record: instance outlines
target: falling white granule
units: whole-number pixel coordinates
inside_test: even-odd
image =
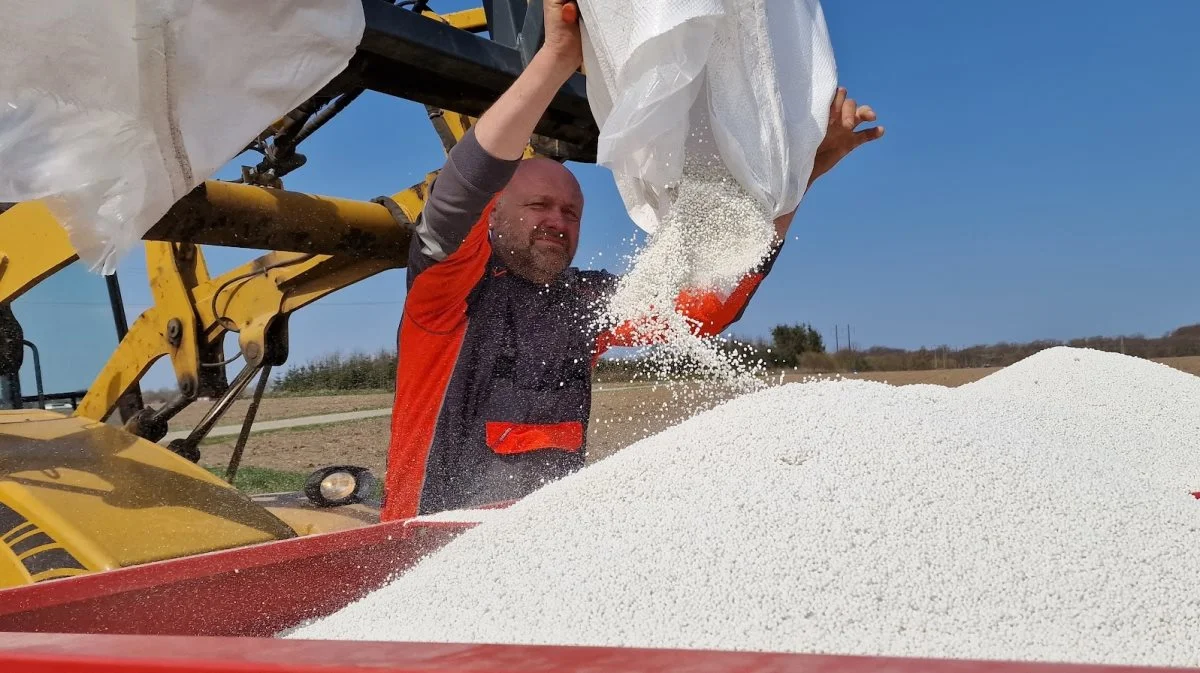
[[[785,385],[738,398],[541,489],[445,547],[387,586],[290,637],[313,638],[695,648],[1183,666],[1200,665],[1200,502],[1190,494],[1200,490],[1200,379],[1152,362],[1089,350],[1056,348],[958,389],[844,380]]]
[[[413,521],[424,522],[476,523],[489,521],[497,516],[503,510],[497,509],[465,509],[463,510],[450,510],[422,516],[414,517]]]
[[[694,323],[676,310],[676,300],[684,290],[719,292],[724,297],[769,254],[775,234],[774,223],[762,206],[736,181],[718,159],[696,152],[688,154],[670,211],[634,259],[630,271],[622,276],[601,320],[605,326],[629,322],[640,326],[642,336],[659,344],[650,363],[662,370],[659,374],[676,373],[681,369],[692,369],[694,373],[747,391],[759,386],[756,371],[735,354],[720,349],[715,340],[696,336]]]

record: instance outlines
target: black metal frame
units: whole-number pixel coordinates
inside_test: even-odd
[[[32,341],[26,340],[22,340],[22,344],[32,352],[33,358],[37,395],[31,398],[22,397],[23,402],[28,401],[33,401],[37,402],[39,408],[44,408],[46,396],[44,391],[43,378],[40,363],[40,354],[38,348]]]
[[[513,47],[517,46],[526,15],[527,2],[523,0],[484,0],[482,4],[486,16],[488,31],[493,41],[504,46]],[[538,0],[540,6],[542,0]]]
[[[542,0],[531,0],[526,11],[524,0],[482,0],[491,40],[390,4],[384,0],[362,0],[367,23],[363,39],[344,77],[353,85],[472,116],[480,116],[518,77],[543,40]],[[572,160],[594,161],[598,130],[587,101],[585,79],[578,73],[569,80],[551,104],[536,133],[566,143]]]
[[[526,11],[522,0],[483,0],[483,5],[493,39],[484,38],[380,0],[363,0],[366,28],[358,52],[338,84],[361,87],[472,116],[479,116],[513,83],[541,43],[544,33],[540,0],[531,0]],[[567,159],[594,162],[599,131],[587,101],[584,75],[576,74],[564,85],[534,132],[562,142]]]
[[[544,38],[543,0],[484,0],[483,5],[490,35],[492,40],[504,46],[516,49],[521,56],[523,65],[527,65],[540,46]]]

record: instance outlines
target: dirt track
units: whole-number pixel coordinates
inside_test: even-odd
[[[612,384],[600,387],[594,396],[589,440],[589,459],[598,460],[635,441],[658,432],[698,412],[731,398],[730,392],[696,384],[633,387]],[[382,475],[390,428],[388,417],[330,425],[257,433],[249,441],[242,464],[294,471],[308,471],[320,466],[341,463],[363,465]],[[263,401],[257,417],[267,420],[391,406],[391,393],[374,394],[296,398],[268,398]],[[849,374],[844,378],[884,381],[895,385],[926,384],[957,386],[975,381],[993,372],[997,368]],[[228,459],[235,440],[231,439],[202,444],[203,464],[223,465]],[[1200,357],[1166,359],[1161,362],[1200,376]],[[203,414],[203,407],[180,414],[171,429],[185,429]],[[233,407],[221,423],[237,423],[246,409],[244,400]],[[783,382],[793,382],[813,375],[790,374],[783,377]]]

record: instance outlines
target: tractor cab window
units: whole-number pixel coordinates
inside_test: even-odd
[[[10,303],[0,305],[0,408],[43,408],[71,413],[112,354],[118,342],[108,282],[104,276],[90,271],[79,261],[45,279]]]

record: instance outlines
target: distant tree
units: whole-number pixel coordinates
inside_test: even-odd
[[[381,351],[373,355],[357,353],[344,357],[337,353],[324,356],[306,364],[291,368],[275,378],[275,390],[285,393],[351,390],[394,390],[397,357],[395,351]]]
[[[777,359],[784,365],[794,367],[799,364],[802,354],[807,352],[824,353],[825,349],[822,337],[810,324],[797,324],[795,325],[776,325],[771,332],[773,349]]]
[[[807,335],[807,348],[806,352],[825,353],[825,348],[823,338],[820,333],[815,330],[811,325],[806,327]]]
[[[1139,334],[1119,336],[1093,336],[1066,341],[1044,340],[1021,343],[1002,342],[957,348],[946,346],[911,350],[878,346],[828,355],[822,337],[810,324],[776,325],[771,331],[771,340],[734,337],[715,345],[747,366],[758,368],[800,367],[816,371],[888,371],[1007,366],[1045,349],[1064,345],[1123,353],[1133,357],[1156,358],[1200,355],[1200,324],[1182,326],[1160,337],[1149,337]],[[394,390],[397,362],[396,351],[381,351],[374,354],[355,353],[345,356],[336,352],[287,369],[275,378],[275,390],[284,393],[357,390]],[[693,377],[705,371],[705,362],[676,358],[665,364],[651,351],[625,357],[601,357],[593,379],[598,382],[619,381],[668,380]],[[173,391],[142,391],[147,400],[168,399]]]

